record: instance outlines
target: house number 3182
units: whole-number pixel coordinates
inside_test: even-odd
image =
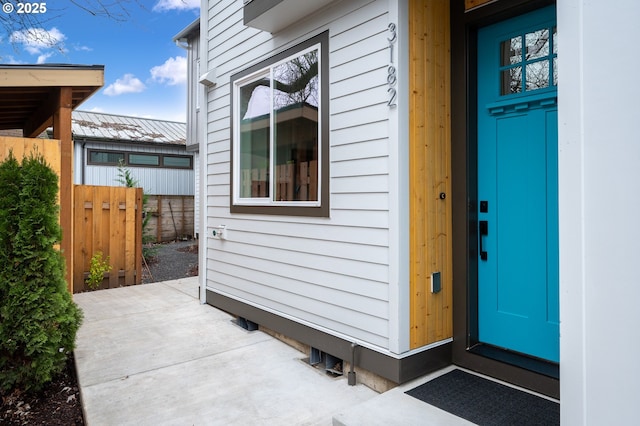
[[[389,23],[388,27],[389,35],[387,39],[389,44],[390,56],[390,62],[387,68],[387,82],[388,88],[387,90],[389,98],[387,104],[391,108],[397,107],[396,100],[397,96],[397,92],[395,87],[397,82],[397,73],[396,68],[394,65],[394,45],[397,40],[396,23]]]

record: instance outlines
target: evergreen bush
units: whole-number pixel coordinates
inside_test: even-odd
[[[66,286],[64,258],[55,246],[61,240],[61,231],[58,220],[58,177],[39,154],[24,158],[20,165],[11,154],[0,166],[0,239],[2,246],[0,262],[0,391],[6,391],[18,387],[27,391],[38,391],[64,368],[66,358],[75,346],[75,336],[82,320],[82,313],[72,300]]]

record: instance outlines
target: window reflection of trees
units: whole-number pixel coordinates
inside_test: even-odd
[[[318,103],[318,50],[313,50],[275,67],[273,71],[274,85],[274,109],[279,109],[286,106],[298,103],[307,103],[317,107]]]
[[[547,28],[528,33],[523,36],[513,37],[501,43],[501,66],[504,67],[501,73],[501,94],[505,95],[523,92],[523,82],[525,91],[532,91],[547,87],[551,84],[557,85],[557,75],[556,58],[557,52],[556,27],[551,31]],[[549,49],[553,41],[553,51]]]
[[[268,77],[261,78],[245,85],[240,88],[240,116],[246,119],[252,118],[259,114],[247,115],[248,106],[252,101],[261,102],[255,98],[260,96],[260,88],[269,88],[273,82],[273,91],[274,109],[277,110],[286,106],[298,103],[306,103],[318,107],[318,50],[313,50],[274,67],[273,72],[273,81]],[[268,109],[268,105],[264,105],[259,110],[265,113]]]
[[[239,87],[239,103],[241,122],[240,161],[241,165],[240,190],[241,197],[260,198],[272,197],[274,201],[315,201],[319,200],[318,187],[319,177],[318,162],[319,138],[318,115],[320,95],[318,59],[319,49],[313,49],[273,66],[255,79]]]

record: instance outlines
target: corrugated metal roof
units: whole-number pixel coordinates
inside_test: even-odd
[[[117,115],[82,111],[72,111],[72,131],[74,138],[109,140],[114,141],[139,142],[154,143],[172,145],[186,145],[186,123]]]

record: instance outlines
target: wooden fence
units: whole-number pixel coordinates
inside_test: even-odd
[[[60,151],[60,141],[51,139],[39,139],[10,137],[0,137],[0,161],[4,161],[11,151],[16,161],[21,162],[23,157],[36,153],[42,155],[49,166],[56,174],[60,179]]]
[[[292,163],[280,165],[277,166],[277,186],[276,199],[282,201],[313,201],[317,200],[317,161],[313,160],[308,162],[301,162],[297,165]]]
[[[276,166],[276,200],[281,201],[317,201],[317,195],[318,183],[317,160],[306,162],[281,164]],[[241,193],[243,197],[265,197],[269,194],[268,183],[268,174],[266,168],[259,169],[246,169],[242,171],[242,184]]]
[[[91,258],[98,252],[102,252],[104,260],[108,257],[111,271],[105,274],[105,278],[99,288],[111,288],[127,285],[140,284],[142,277],[142,188],[77,185],[74,188],[74,266],[73,270],[74,292],[87,290],[85,280],[89,273]]]
[[[243,169],[241,183],[242,184],[241,193],[241,197],[263,197],[267,196],[269,190],[268,187],[268,183],[267,179],[268,175],[266,168],[256,168],[252,169]]]
[[[148,241],[159,242],[164,242],[194,238],[194,196],[166,195],[149,195],[146,204],[145,209],[150,217],[144,231]]]
[[[60,141],[51,139],[38,139],[9,137],[0,137],[0,161],[3,161],[9,154],[9,152],[13,152],[14,157],[20,162],[23,157],[33,153],[38,153],[42,155],[47,163],[56,174],[60,177]]]

